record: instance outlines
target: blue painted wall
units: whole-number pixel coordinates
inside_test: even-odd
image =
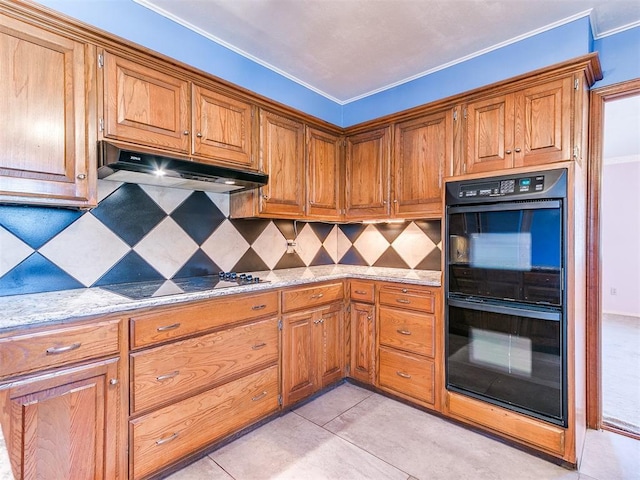
[[[596,87],[640,77],[640,26],[593,42],[588,18],[583,18],[396,87],[342,106],[183,27],[129,0],[37,0],[42,4],[72,17],[176,59],[267,97],[334,124],[345,127],[446,97],[585,54],[595,50],[599,52],[605,77]]]
[[[313,91],[274,72],[130,0],[38,0],[39,3],[69,16],[190,65],[276,101],[308,113],[336,125],[342,125],[342,106]]]
[[[637,78],[640,78],[640,27],[636,27],[617,34],[608,36],[594,41],[594,51],[598,51],[603,73],[603,79],[595,84],[593,88],[602,87]]]

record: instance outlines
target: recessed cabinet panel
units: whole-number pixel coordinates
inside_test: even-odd
[[[335,135],[330,134],[308,127],[307,132],[307,217],[320,217],[324,219],[340,219],[341,193],[340,144],[341,138]]]
[[[447,110],[429,116],[396,125],[395,132],[394,169],[393,213],[396,217],[407,218],[422,218],[426,216],[437,216],[442,213],[441,196],[444,175],[451,175],[451,168],[453,141],[452,113]]]
[[[572,77],[567,78],[526,89],[516,95],[516,119],[523,118],[522,126],[516,125],[516,132],[523,132],[524,138],[519,143],[523,144],[522,151],[515,158],[515,166],[525,166],[549,163],[571,159],[571,122],[570,118],[572,109]]]
[[[463,173],[476,173],[502,169],[512,166],[511,146],[513,145],[513,95],[494,97],[486,100],[482,100],[468,104],[466,108],[467,126],[466,144],[467,148],[466,162],[463,166]]]
[[[261,159],[260,170],[270,175],[268,185],[261,188],[260,207],[260,214],[265,215],[292,217],[301,217],[304,213],[305,192],[304,187],[304,124],[279,116],[267,111],[261,111],[260,121],[261,149]]]
[[[193,86],[194,153],[196,154],[232,162],[249,167],[254,167],[252,155],[252,105],[198,86]]]
[[[154,69],[105,52],[104,56],[105,86],[105,136],[141,144],[169,149],[185,153],[189,152],[189,133],[188,82],[166,74]]]
[[[0,160],[0,201],[65,206],[86,207],[96,205],[95,152],[87,146],[95,136],[95,130],[88,118],[89,112],[95,111],[95,76],[91,73],[95,65],[95,47],[71,39],[5,16],[0,14],[0,110],[3,116],[0,138],[2,153]]]
[[[375,380],[375,321],[374,306],[360,303],[351,303],[351,339],[350,346],[351,350],[350,357],[350,376],[358,380],[368,384],[374,384]]]
[[[352,219],[385,218],[389,216],[389,194],[390,142],[390,133],[389,128],[382,128],[347,138],[346,167],[346,199],[345,203],[346,217]]]
[[[9,434],[5,437],[13,469],[19,479],[57,479],[64,480],[117,478],[118,446],[117,431],[120,427],[117,417],[119,408],[119,384],[110,381],[118,378],[118,367],[117,358],[79,368],[58,372],[56,376],[46,375],[11,384],[6,391],[0,390],[0,398],[6,397],[7,409],[10,413]]]

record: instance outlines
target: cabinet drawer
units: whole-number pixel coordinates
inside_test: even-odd
[[[131,354],[132,376],[132,411],[140,411],[166,402],[178,395],[184,395],[257,366],[278,362],[278,336],[277,317],[220,331]]]
[[[352,280],[350,283],[350,299],[353,301],[357,301],[369,303],[373,303],[375,298],[375,284],[372,282],[363,281],[359,280]]]
[[[417,310],[433,313],[435,312],[435,295],[433,291],[413,286],[407,286],[405,287],[383,287],[380,292],[379,303],[385,305]]]
[[[143,314],[131,317],[131,348],[137,348],[162,342],[168,340],[178,338],[224,325],[274,314],[278,311],[278,302],[277,291],[253,294],[234,295],[189,305],[168,308],[156,312]]]
[[[309,308],[342,299],[343,297],[343,284],[341,282],[326,285],[303,288],[299,288],[285,291],[282,294],[282,311],[287,312],[303,308]]]
[[[119,353],[119,333],[121,325],[121,319],[111,320],[74,326],[67,326],[55,329],[4,338],[0,340],[0,378],[22,374],[45,368],[56,367],[91,358]]]
[[[380,387],[386,388],[422,401],[428,403],[434,403],[434,363],[430,360],[419,358],[413,355],[404,353],[381,347],[379,351],[379,383]]]
[[[278,409],[278,366],[273,366],[266,369],[213,389],[130,421],[130,445],[133,479],[141,478],[170,464],[241,428],[254,422]]]
[[[432,357],[434,356],[435,320],[433,315],[429,314],[397,309],[381,306],[379,312],[380,329],[379,336],[379,343],[385,345]]]

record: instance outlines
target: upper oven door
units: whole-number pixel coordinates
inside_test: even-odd
[[[563,295],[563,199],[534,201],[511,202],[451,207],[447,208],[447,230],[448,256],[447,260],[448,294],[452,296],[477,297],[555,306],[561,306]]]

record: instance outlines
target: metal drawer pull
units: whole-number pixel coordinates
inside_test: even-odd
[[[266,304],[262,304],[260,305],[256,305],[252,306],[252,310],[256,311],[257,310],[261,310],[265,308],[266,308],[267,305]]]
[[[398,328],[397,333],[404,335],[411,335],[411,332],[408,330],[399,329]]]
[[[323,297],[324,295],[323,293],[320,293],[313,295],[309,298],[314,299],[318,299]]]
[[[260,343],[253,346],[252,347],[253,350],[258,350],[265,347],[268,344],[264,343]]]
[[[359,295],[364,295],[368,293],[367,291],[359,290],[355,290],[355,293]]]
[[[178,437],[179,433],[177,431],[170,436],[156,441],[156,445],[162,445],[171,441]]]
[[[397,375],[403,378],[407,379],[411,379],[411,375],[408,374],[400,371],[396,371]]]
[[[404,293],[408,293],[408,289],[404,288],[400,290],[402,291],[400,292]]]
[[[171,330],[178,328],[181,326],[181,323],[177,323],[169,325],[158,327],[157,326],[157,331],[160,332]]]
[[[178,371],[175,371],[156,377],[156,380],[161,382],[175,377],[179,375],[180,372]]]
[[[252,401],[257,401],[263,398],[267,395],[268,392],[267,391],[263,391],[263,392],[256,396],[252,398]]]
[[[398,298],[395,300],[399,303],[404,304],[410,304],[410,301],[406,299]]]
[[[59,354],[71,351],[78,349],[81,345],[80,341],[79,343],[74,343],[66,346],[60,347],[51,347],[46,350],[46,354],[49,355]]]

